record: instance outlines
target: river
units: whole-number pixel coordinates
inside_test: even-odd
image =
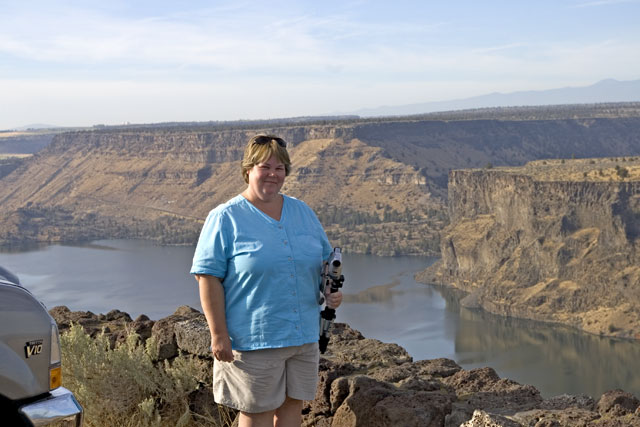
[[[640,396],[640,379],[636,374],[640,365],[640,343],[593,336],[564,327],[491,315],[483,311],[461,308],[456,297],[448,290],[416,283],[413,274],[429,265],[436,259],[421,257],[381,257],[345,253],[344,258],[344,304],[337,311],[337,321],[348,323],[367,337],[400,344],[417,360],[444,357],[452,359],[466,369],[489,366],[495,369],[501,377],[533,385],[546,397],[562,394],[587,394],[597,398],[606,390],[620,388]],[[143,313],[156,320],[172,313],[180,304],[200,308],[196,283],[188,273],[194,248],[182,246],[160,246],[144,241],[105,240],[79,246],[51,245],[13,251],[0,251],[0,264],[17,274],[26,288],[30,289],[48,308],[64,304],[72,310],[87,310],[97,313],[105,313],[114,308],[127,312],[134,318]]]

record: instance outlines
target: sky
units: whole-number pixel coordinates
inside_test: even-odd
[[[587,86],[604,79],[640,80],[640,0],[522,0],[318,1],[256,1],[74,0],[0,0],[0,130],[38,123],[60,126],[88,126],[106,124],[263,119],[334,114],[370,108],[466,98],[483,94]]]

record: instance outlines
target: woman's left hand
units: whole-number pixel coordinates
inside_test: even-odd
[[[341,304],[343,297],[342,291],[338,290],[337,292],[333,292],[333,294],[330,290],[330,286],[325,289],[325,298],[327,307],[334,309],[338,308]]]

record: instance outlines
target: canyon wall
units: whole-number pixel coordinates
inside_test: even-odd
[[[275,133],[287,139],[294,168],[282,189],[286,194],[303,199],[316,210],[334,244],[346,247],[353,251],[393,255],[397,253],[416,254],[437,252],[437,229],[442,228],[444,205],[432,195],[429,183],[417,168],[391,159],[382,148],[368,145],[354,137],[352,126],[294,126],[274,129],[239,129],[198,132],[192,129],[162,129],[72,132],[56,136],[51,144],[25,161],[15,170],[0,179],[0,203],[4,207],[1,213],[0,244],[15,245],[26,242],[53,242],[110,238],[135,238],[156,239],[164,243],[195,243],[202,223],[210,209],[241,192],[246,187],[240,172],[240,162],[248,139],[256,133]]]
[[[468,292],[462,303],[468,306],[478,306],[497,314],[568,324],[591,333],[632,338],[640,337],[640,269],[638,256],[640,205],[640,160],[617,158],[550,162],[533,162],[525,167],[451,171],[449,179],[449,212],[451,223],[441,234],[441,261],[420,275],[420,279],[427,282],[450,285]],[[623,178],[614,171],[622,170],[621,163],[629,176]]]
[[[564,109],[562,118],[539,120],[502,119],[442,120],[411,118],[371,120],[338,120],[330,122],[241,126],[186,125],[103,128],[57,134],[51,143],[31,157],[12,164],[0,171],[0,244],[13,246],[31,242],[63,242],[108,238],[145,238],[173,244],[193,244],[208,210],[242,191],[245,185],[239,172],[239,164],[247,139],[257,133],[274,133],[288,141],[294,169],[282,189],[285,193],[302,199],[315,209],[332,242],[348,251],[384,255],[439,255],[439,233],[447,223],[447,176],[452,169],[524,164],[528,161],[545,158],[595,157],[640,155],[640,116],[604,117],[594,109],[594,117],[572,118],[571,108]]]

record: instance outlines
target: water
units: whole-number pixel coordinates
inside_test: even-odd
[[[98,241],[89,245],[77,246],[52,245],[20,252],[0,253],[0,264],[19,276],[21,283],[39,298],[49,308],[64,304],[72,310],[91,311],[95,313],[105,313],[112,309],[118,309],[127,312],[134,318],[140,314],[145,314],[156,320],[173,313],[178,306],[185,304],[200,309],[197,283],[189,273],[194,248],[181,246],[160,246],[144,241]]]
[[[345,277],[343,305],[337,310],[337,321],[348,323],[367,337],[400,344],[417,360],[444,357],[453,359],[466,369],[490,366],[502,377],[533,385],[546,397],[564,393],[575,394],[585,393],[597,398],[606,390],[621,388],[640,396],[640,379],[636,374],[640,365],[640,343],[603,338],[578,332],[564,327],[496,316],[481,311],[462,308],[450,290],[415,283],[413,274],[429,265],[435,259],[420,257],[378,257],[345,253],[343,273]],[[0,264],[19,275],[23,284],[50,308],[59,305],[66,305],[72,310],[87,310],[97,313],[105,313],[114,308],[127,312],[134,318],[143,313],[155,320],[170,315],[180,304],[200,308],[196,281],[188,274],[194,247],[157,246],[144,241],[99,241],[85,246],[47,246],[12,252],[0,252]]]

